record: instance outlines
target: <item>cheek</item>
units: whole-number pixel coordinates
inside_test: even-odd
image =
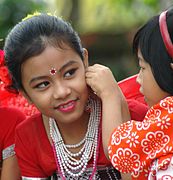
[[[88,89],[85,79],[82,79],[78,81],[78,90],[81,92],[79,93],[84,93],[88,92]]]
[[[76,86],[77,90],[81,95],[82,96],[86,99],[88,98],[88,87],[86,81],[85,76],[81,76],[78,80]]]
[[[49,104],[50,99],[51,100],[50,92],[48,91],[44,92],[46,93],[41,92],[43,93],[38,92],[40,93],[31,90],[31,91],[28,92],[29,96],[31,100],[35,105],[39,107],[47,105],[46,106],[50,105]]]
[[[80,76],[78,73],[78,78],[76,80],[76,86],[77,86],[84,90],[85,89],[87,89],[87,85],[85,76],[85,72],[83,70],[80,74]]]

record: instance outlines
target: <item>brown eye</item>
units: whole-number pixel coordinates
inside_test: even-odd
[[[50,83],[47,81],[43,82],[42,82],[36,85],[34,88],[41,89],[46,88]]]
[[[75,69],[72,69],[68,71],[64,74],[64,77],[70,77],[74,75],[77,69],[78,68],[73,68]]]

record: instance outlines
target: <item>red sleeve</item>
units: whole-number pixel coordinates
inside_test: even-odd
[[[0,132],[1,152],[3,152],[3,159],[14,154],[14,153],[10,152],[13,151],[12,147],[14,144],[15,130],[16,126],[20,123],[25,119],[25,115],[20,111],[18,109],[6,107],[1,107],[0,110],[0,123],[1,125]]]
[[[139,89],[140,85],[136,82],[136,79],[137,75],[135,75],[118,82],[118,84],[122,91],[127,101],[129,108],[130,113],[131,115],[131,119],[141,121],[143,120],[148,109],[148,107],[145,101],[143,96],[140,92]]]
[[[127,101],[131,117],[131,119],[139,121],[143,121],[144,118],[148,110],[148,106],[146,104],[142,103],[137,100],[133,99],[127,99]]]
[[[38,142],[38,137],[36,137],[37,133],[35,133],[35,128],[32,124],[32,123],[31,121],[30,123],[27,118],[26,122],[22,123],[16,128],[15,141],[15,149],[19,165],[21,172],[22,178],[23,176],[28,177],[39,178],[43,178],[47,177],[39,165],[39,160],[37,154],[38,154],[37,149],[38,149],[38,145],[37,140]]]

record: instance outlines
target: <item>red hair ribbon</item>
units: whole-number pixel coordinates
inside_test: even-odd
[[[159,23],[161,35],[166,48],[168,53],[171,57],[172,59],[173,57],[173,45],[171,40],[169,34],[166,21],[166,17],[167,11],[165,11],[161,13],[159,19]]]

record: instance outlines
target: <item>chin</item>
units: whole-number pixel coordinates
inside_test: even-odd
[[[152,102],[145,98],[146,99],[144,99],[147,104],[150,108],[154,105]]]
[[[144,95],[144,101],[148,104],[146,105],[150,106],[150,104],[146,97]]]

